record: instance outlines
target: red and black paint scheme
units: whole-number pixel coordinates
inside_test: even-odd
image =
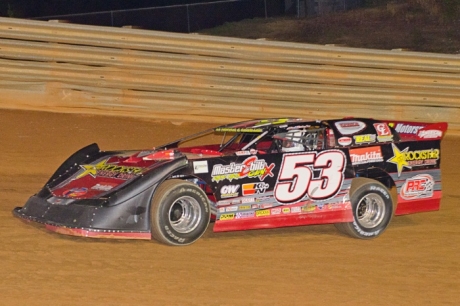
[[[138,151],[101,151],[95,143],[75,153],[60,166],[41,190],[30,198],[25,205],[14,209],[14,215],[25,220],[44,224],[48,229],[65,234],[92,237],[147,239],[154,238],[169,245],[185,245],[196,241],[204,232],[210,220],[215,222],[213,230],[217,232],[314,224],[334,223],[343,232],[358,238],[372,238],[381,234],[387,227],[393,215],[439,210],[441,197],[441,140],[447,129],[447,123],[430,123],[387,121],[358,118],[316,121],[290,118],[250,120],[222,126],[193,135],[150,150]],[[216,135],[223,138],[220,143],[203,145],[186,145],[196,140]]]

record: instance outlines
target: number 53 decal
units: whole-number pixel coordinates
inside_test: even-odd
[[[344,178],[344,171],[346,163],[346,157],[342,151],[334,150],[318,153],[314,152],[299,154],[287,154],[283,156],[283,160],[279,174],[277,183],[274,190],[274,196],[278,202],[288,204],[297,202],[307,197],[313,200],[322,200],[330,198],[336,195],[341,188]]]

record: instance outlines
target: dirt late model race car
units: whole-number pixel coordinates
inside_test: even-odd
[[[380,235],[387,227],[393,215],[439,210],[441,197],[440,142],[447,129],[447,123],[427,123],[384,121],[369,119],[348,118],[337,120],[311,121],[299,119],[271,119],[246,121],[222,126],[183,138],[150,150],[138,151],[101,151],[95,143],[76,152],[63,163],[40,191],[29,199],[25,206],[14,208],[14,215],[25,220],[44,224],[47,229],[64,234],[91,237],[154,239],[170,245],[187,245],[197,240],[206,230],[210,222],[214,222],[214,232],[332,223],[342,232],[357,238],[372,238]]]

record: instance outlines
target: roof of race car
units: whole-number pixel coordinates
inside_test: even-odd
[[[304,127],[310,127],[312,123],[317,125],[319,121],[301,119],[299,118],[270,118],[266,119],[256,119],[238,122],[220,126],[203,131],[193,134],[163,145],[158,148],[168,148],[177,146],[181,142],[196,138],[208,133],[217,132],[242,133],[248,133],[259,134],[263,133],[268,130],[272,127],[276,126],[281,128],[300,123],[302,123]]]

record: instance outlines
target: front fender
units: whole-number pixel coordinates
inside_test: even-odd
[[[153,195],[155,188],[152,189],[152,186],[156,186],[160,184],[165,179],[170,176],[170,174],[187,166],[188,162],[187,158],[183,156],[172,161],[168,160],[151,171],[145,174],[140,176],[131,183],[120,189],[116,190],[113,194],[109,194],[106,202],[108,206],[113,206],[125,202],[139,194],[151,189],[150,200]]]

